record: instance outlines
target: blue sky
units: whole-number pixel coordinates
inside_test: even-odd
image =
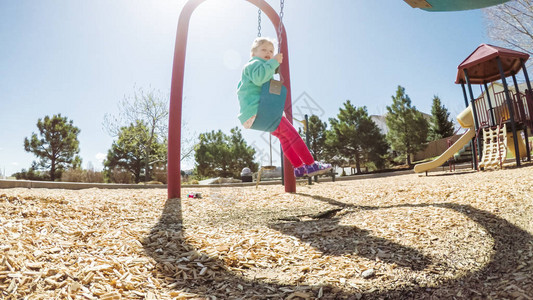
[[[118,114],[118,101],[133,94],[136,87],[159,90],[164,96],[170,93],[171,72],[177,21],[185,0],[95,0],[91,1],[21,0],[0,2],[0,119],[2,123],[0,134],[0,170],[8,175],[30,166],[35,157],[23,150],[23,140],[37,130],[37,118],[60,113],[73,121],[81,130],[79,137],[84,168],[90,163],[98,169],[113,140],[102,128],[104,114]],[[454,117],[465,107],[461,87],[454,84],[458,65],[480,44],[489,43],[481,10],[458,12],[428,12],[412,8],[402,0],[371,1],[353,0],[320,1],[312,0],[286,0],[284,21],[287,31],[295,118],[299,118],[305,113],[316,113],[323,121],[335,116],[344,102],[349,99],[355,106],[366,106],[370,114],[384,114],[398,85],[404,86],[415,107],[429,114],[433,96],[437,94]],[[199,6],[192,16],[188,42],[184,91],[184,136],[195,137],[200,133],[220,129],[227,133],[240,124],[236,116],[239,110],[235,92],[242,65],[248,60],[250,44],[257,34],[257,8],[244,0],[210,0]],[[259,163],[268,164],[268,135],[243,129],[243,134],[248,143],[257,149]],[[275,37],[275,30],[264,14],[262,35]],[[266,1],[278,11],[279,2]],[[182,168],[192,167],[192,162],[186,162]],[[274,154],[273,163],[279,162],[279,156]],[[280,149],[274,137],[273,148]]]

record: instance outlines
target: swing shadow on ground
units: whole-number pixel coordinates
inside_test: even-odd
[[[529,261],[526,254],[529,250],[529,244],[533,242],[532,235],[502,218],[471,206],[452,203],[420,204],[410,204],[387,206],[359,206],[343,203],[333,199],[299,193],[318,201],[322,201],[343,208],[349,207],[364,210],[375,210],[399,207],[436,207],[448,209],[461,213],[484,228],[491,236],[494,242],[492,259],[480,270],[452,280],[444,280],[437,286],[429,288],[425,286],[411,286],[389,290],[354,293],[326,285],[311,288],[317,290],[322,286],[324,293],[323,299],[456,299],[485,299],[492,291],[501,291],[500,297],[517,299],[524,295],[524,300],[529,295],[533,295],[533,275],[526,276],[518,280],[513,280],[512,275],[516,270],[533,268],[533,262]],[[143,243],[146,253],[156,261],[156,268],[153,272],[160,272],[167,284],[180,291],[185,290],[203,297],[215,296],[219,299],[285,299],[288,295],[267,296],[284,287],[290,288],[303,287],[298,282],[293,285],[284,285],[256,280],[249,280],[233,272],[227,271],[220,260],[216,278],[181,281],[174,278],[177,267],[176,259],[197,251],[183,240],[183,228],[181,222],[181,203],[179,199],[168,199],[160,218]],[[412,269],[421,269],[430,261],[415,250],[392,244],[392,251],[400,251],[409,256],[421,258],[421,263]],[[325,225],[336,230],[347,230],[364,239],[366,233],[355,228],[339,228],[336,220],[322,220]],[[341,254],[346,253],[346,249],[329,249],[315,241],[315,247],[325,253]],[[366,240],[384,246],[393,242],[384,240]],[[294,228],[280,229],[286,234],[293,234]],[[306,225],[323,226],[316,222],[311,222]],[[389,262],[402,263],[398,257]],[[273,224],[272,229],[280,225]],[[306,240],[303,236],[295,236]]]
[[[393,242],[389,240],[370,235],[368,231],[352,226],[339,225],[339,218],[327,219],[309,220],[297,222],[281,223],[272,224],[270,228],[274,229],[284,234],[294,236],[313,247],[325,255],[336,256],[341,256],[349,254],[353,254],[373,260],[378,259],[384,262],[407,268],[414,270],[424,270],[432,261],[416,250]]]

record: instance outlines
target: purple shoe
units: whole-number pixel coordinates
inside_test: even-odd
[[[300,166],[302,167],[294,168],[294,174],[296,178],[300,178],[305,176],[307,174],[307,170],[305,165]]]
[[[330,164],[326,164],[321,162],[316,162],[315,160],[315,163],[313,165],[307,166],[307,174],[309,177],[326,173],[332,169],[332,167]]]

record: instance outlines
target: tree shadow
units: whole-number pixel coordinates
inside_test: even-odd
[[[462,299],[487,298],[492,291],[498,291],[501,298],[520,298],[520,293],[527,296],[533,294],[533,273],[522,272],[520,280],[512,280],[512,274],[518,270],[529,270],[533,268],[533,264],[527,256],[533,243],[533,236],[526,231],[495,215],[471,206],[452,203],[422,204],[409,204],[385,206],[360,206],[343,203],[333,199],[303,194],[299,194],[340,207],[348,207],[366,210],[376,210],[400,207],[438,207],[452,210],[465,215],[485,229],[492,237],[494,245],[491,260],[482,269],[454,279],[442,279],[438,286],[429,287],[413,285],[387,290],[376,289],[371,291],[357,293],[339,289],[334,286],[307,286],[314,290],[322,288],[324,292],[322,299]],[[267,282],[263,280],[250,280],[234,272],[228,270],[223,261],[198,253],[196,248],[184,240],[181,211],[181,203],[179,199],[168,199],[160,219],[143,242],[146,254],[155,259],[158,277],[173,289],[192,293],[205,297],[214,296],[220,299],[285,299],[290,293],[280,294],[280,288],[289,288],[295,290],[306,286],[299,283],[285,285]],[[429,260],[416,251],[393,243],[394,242],[368,236],[363,230],[347,226],[338,226],[337,220],[323,220],[285,226],[272,225],[272,228],[278,228],[281,232],[299,237],[310,242],[313,246],[323,252],[337,255],[349,251],[341,248],[351,246],[352,240],[333,237],[332,241],[321,241],[309,236],[302,236],[301,226],[314,226],[318,228],[331,227],[334,233],[339,231],[360,239],[362,244],[373,243],[385,248],[388,244],[391,251],[404,252],[404,257],[392,258],[388,262],[400,264],[408,260],[405,257],[420,258],[421,263],[413,268],[417,270],[428,264]],[[187,260],[191,262],[191,257],[200,262],[210,261],[214,264],[212,276],[184,279],[179,274],[180,264]],[[361,255],[373,256],[363,251]],[[339,243],[338,247],[328,243]]]

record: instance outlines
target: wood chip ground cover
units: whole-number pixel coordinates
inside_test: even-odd
[[[415,174],[370,179],[319,183],[311,186],[300,184],[294,194],[285,193],[282,186],[190,188],[182,188],[182,201],[166,201],[166,189],[120,190],[0,189],[0,299],[405,299],[533,299],[533,165],[520,168],[486,172],[436,173],[426,177]],[[202,192],[202,199],[185,198],[189,192]]]

